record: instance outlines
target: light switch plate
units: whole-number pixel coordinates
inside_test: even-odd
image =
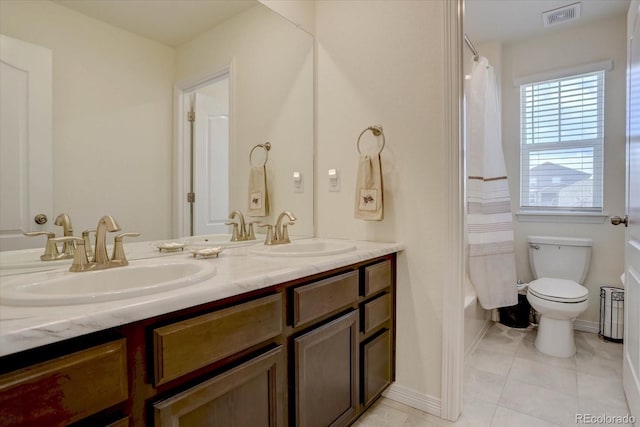
[[[329,185],[329,191],[332,192],[339,192],[340,190],[340,174],[338,169],[329,169],[328,171]]]

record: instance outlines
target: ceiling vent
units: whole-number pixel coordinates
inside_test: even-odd
[[[581,4],[579,2],[565,6],[555,9],[547,11],[542,13],[542,16],[544,27],[549,27],[568,22],[574,21],[579,19],[580,17]]]

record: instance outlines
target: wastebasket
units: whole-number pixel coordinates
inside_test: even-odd
[[[610,286],[604,286],[600,288],[600,316],[599,335],[606,340],[619,343],[623,342],[624,320],[624,289]]]
[[[500,319],[500,323],[513,328],[526,328],[529,326],[530,312],[531,308],[526,296],[522,294],[518,294],[518,304],[512,306],[499,308]]]

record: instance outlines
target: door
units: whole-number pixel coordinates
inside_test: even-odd
[[[639,18],[640,0],[633,0],[630,7],[628,17],[628,65],[627,73],[628,77],[627,122],[627,185],[626,210],[628,217],[628,222],[625,234],[625,306],[625,322],[623,356],[623,385],[631,414],[640,420],[640,22]]]
[[[9,37],[0,34],[0,240],[0,251],[29,248],[44,247],[44,240],[24,237],[23,233],[29,231],[42,231],[52,224],[39,224],[35,222],[36,215],[43,214],[50,218],[52,214],[53,197],[52,192],[52,53],[49,49]]]
[[[358,406],[358,348],[357,344],[358,324],[358,311],[354,311],[313,330],[295,339],[295,367],[296,425],[300,427],[334,427],[347,425],[356,415]]]
[[[194,153],[193,166],[193,190],[195,194],[195,199],[193,211],[193,235],[199,235],[227,233],[229,228],[224,223],[228,220],[229,206],[229,77],[218,80],[195,93],[193,102],[195,115],[195,124],[193,128]]]

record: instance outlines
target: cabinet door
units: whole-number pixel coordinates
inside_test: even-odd
[[[279,346],[228,371],[165,400],[154,403],[155,419],[155,426],[168,427],[218,426],[222,427],[237,426],[267,427],[284,426],[285,406],[285,387],[284,356],[282,347]]]
[[[358,401],[358,371],[357,367],[358,355],[357,335],[358,331],[358,311],[353,311],[295,339],[296,425],[300,427],[319,427],[347,425],[357,413]]]
[[[363,402],[365,406],[370,405],[382,392],[391,382],[392,371],[391,370],[391,362],[392,358],[391,351],[391,334],[389,330],[385,330],[384,332],[367,342],[363,346]]]

